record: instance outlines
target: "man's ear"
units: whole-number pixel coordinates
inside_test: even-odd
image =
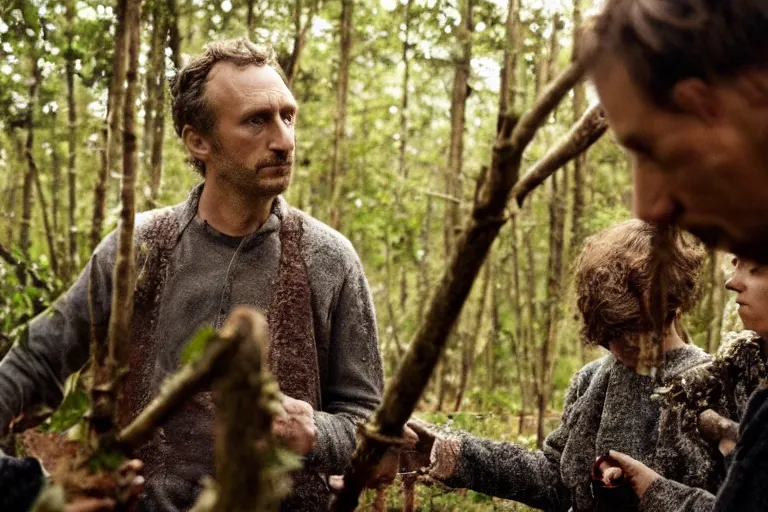
[[[187,150],[192,157],[205,163],[209,158],[213,148],[211,143],[208,138],[199,133],[197,130],[189,125],[185,125],[182,131],[181,138]]]
[[[680,81],[674,85],[672,92],[672,99],[675,105],[684,112],[694,116],[706,123],[710,123],[714,121],[719,117],[721,108],[720,101],[716,93],[710,85],[699,79],[695,78],[688,78]]]

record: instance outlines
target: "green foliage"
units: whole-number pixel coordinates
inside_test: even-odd
[[[216,335],[216,331],[211,326],[205,326],[196,332],[190,340],[186,344],[182,352],[181,358],[182,364],[190,364],[199,360],[202,356],[208,344]]]

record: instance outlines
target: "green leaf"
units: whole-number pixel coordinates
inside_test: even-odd
[[[206,349],[207,345],[216,335],[216,331],[211,326],[206,326],[199,330],[190,340],[185,346],[181,356],[181,360],[183,364],[191,364],[199,360]]]

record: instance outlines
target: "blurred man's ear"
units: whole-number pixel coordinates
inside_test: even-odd
[[[196,129],[189,125],[185,125],[182,131],[181,138],[187,150],[192,157],[205,163],[207,163],[213,148],[211,143],[208,138],[200,134]]]

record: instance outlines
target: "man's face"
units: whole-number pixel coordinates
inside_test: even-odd
[[[755,112],[738,91],[724,86],[711,87],[699,82],[696,87],[676,88],[677,92],[683,91],[684,106],[679,113],[663,109],[651,103],[634,84],[623,62],[617,58],[606,58],[595,66],[592,77],[609,122],[618,141],[630,153],[633,171],[635,215],[644,220],[655,222],[674,222],[691,231],[709,244],[726,248],[732,252],[768,262],[768,124],[760,125],[764,113]]]
[[[210,71],[205,93],[216,118],[212,141],[213,149],[206,163],[206,178],[213,172],[216,180],[231,185],[243,193],[264,196],[275,196],[285,191],[290,183],[292,171],[295,145],[294,129],[298,107],[291,93],[275,70],[267,66],[255,66],[238,67],[228,62],[220,62]]]
[[[760,265],[753,261],[737,257],[734,261],[734,272],[725,285],[727,289],[736,293],[736,301],[739,306],[739,315],[745,328],[763,334],[768,333],[768,266]]]

